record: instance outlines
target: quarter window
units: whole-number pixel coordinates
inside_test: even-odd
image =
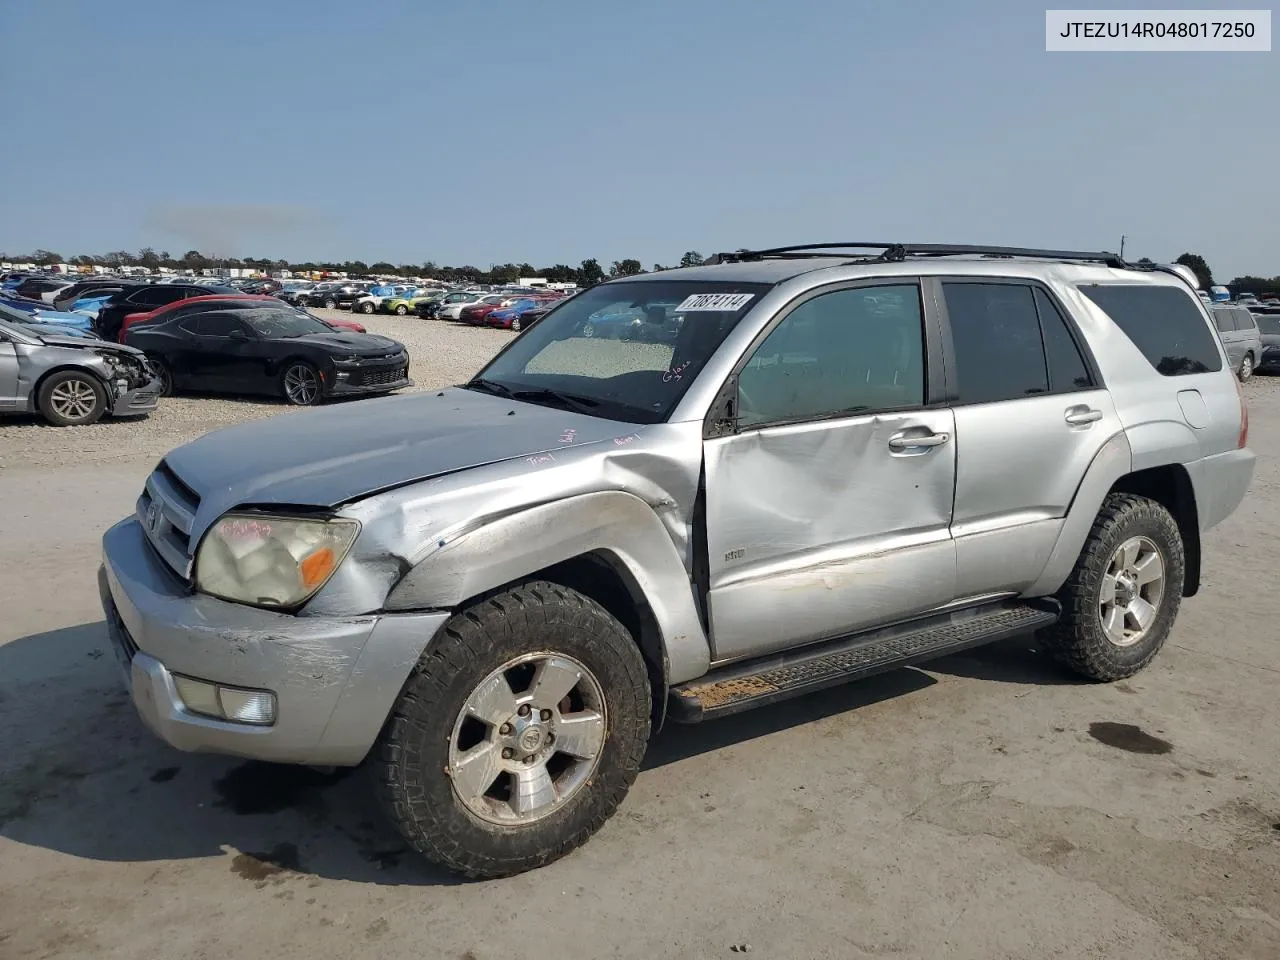
[[[1159,373],[1167,377],[1219,371],[1222,367],[1220,348],[1190,291],[1171,286],[1148,284],[1096,284],[1079,286],[1080,291],[1109,316]]]
[[[855,288],[823,294],[799,305],[768,335],[739,374],[739,426],[746,427],[918,406],[924,403],[924,359],[921,304],[918,286],[905,284]]]
[[[1092,389],[1095,385],[1087,365],[1064,317],[1047,294],[1037,286],[1034,293],[1049,371],[1050,389],[1055,393]]]

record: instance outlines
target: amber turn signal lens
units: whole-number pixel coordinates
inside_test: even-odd
[[[334,551],[328,547],[323,547],[306,556],[300,563],[300,570],[303,583],[309,590],[323,583],[333,572],[336,562]]]

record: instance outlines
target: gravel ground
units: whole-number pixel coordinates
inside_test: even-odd
[[[92,426],[73,428],[51,428],[38,417],[6,417],[0,420],[0,468],[21,465],[56,465],[66,463],[120,463],[143,457],[158,459],[170,450],[209,431],[240,422],[296,412],[296,408],[268,399],[186,395],[162,399],[159,409],[146,419],[106,420]],[[413,390],[436,389],[468,379],[513,336],[510,332],[414,317],[375,316],[357,318],[372,332],[395,338],[405,344],[410,354]],[[314,310],[320,316],[350,318],[345,311]]]
[[[1280,563],[1280,379],[1260,378],[1245,386],[1258,465],[1251,492],[1239,510],[1205,538],[1202,592],[1184,603],[1166,648],[1147,669],[1125,683],[1088,685],[1066,675],[1026,637],[697,727],[670,726],[654,739],[639,779],[615,817],[584,848],[545,869],[503,881],[464,884],[421,864],[381,822],[362,773],[338,776],[173,751],[144,730],[126,696],[106,637],[95,581],[101,532],[128,512],[158,454],[211,426],[250,416],[289,415],[282,407],[207,400],[174,401],[149,423],[62,431],[19,423],[1,428],[0,647],[0,960],[274,957],[280,960],[564,958],[792,958],[947,960],[1276,960],[1280,955],[1280,658],[1276,638],[1280,593],[1268,588]],[[463,379],[509,334],[390,318],[370,324],[409,343],[423,388]]]

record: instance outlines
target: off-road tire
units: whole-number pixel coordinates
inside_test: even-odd
[[[650,734],[650,689],[646,667],[635,641],[623,626],[593,600],[567,587],[535,580],[479,601],[450,618],[416,665],[379,738],[373,754],[375,779],[382,803],[408,844],[431,862],[474,880],[510,876],[560,859],[591,837],[617,809],[637,776]],[[457,716],[473,690],[490,672],[519,655],[541,651],[560,653],[578,660],[594,674],[605,697],[607,726],[599,764],[591,778],[562,808],[526,826],[505,826],[483,821],[467,810],[455,794],[448,772],[450,739]]]
[[[1044,634],[1056,658],[1074,672],[1094,681],[1116,681],[1136,674],[1154,658],[1164,644],[1179,610],[1185,573],[1185,550],[1177,522],[1160,503],[1137,495],[1120,493],[1108,495],[1099,511],[1077,563],[1057,596],[1062,606],[1061,620]],[[1099,609],[1102,581],[1114,553],[1123,542],[1135,536],[1147,537],[1157,546],[1164,564],[1164,591],[1155,619],[1144,637],[1131,646],[1117,646],[1105,634]]]

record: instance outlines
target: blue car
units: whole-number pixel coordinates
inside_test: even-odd
[[[486,323],[491,326],[518,331],[522,328],[521,317],[530,311],[538,308],[541,304],[539,300],[525,298],[515,301],[508,306],[491,312],[485,319]]]
[[[47,304],[36,301],[29,301],[24,298],[0,297],[0,316],[13,321],[31,324],[55,324],[85,331],[93,331],[93,320],[82,313],[57,311],[49,308]]]
[[[77,299],[70,308],[70,312],[82,313],[91,318],[96,318],[100,309],[114,294],[109,294],[105,296],[87,296]]]

